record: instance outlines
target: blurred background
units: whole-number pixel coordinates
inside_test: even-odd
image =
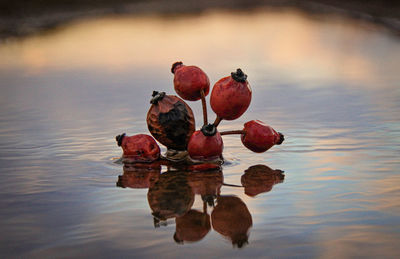
[[[0,0],[0,36],[27,34],[39,30],[54,27],[67,21],[90,16],[99,16],[107,14],[164,14],[197,13],[212,9],[247,10],[259,7],[265,7],[277,9],[284,8],[295,8],[302,11],[310,13],[339,14],[382,24],[398,32],[400,28],[399,14],[400,12],[400,3],[395,0],[351,0],[347,1],[333,0],[214,0],[203,0],[199,1],[191,0],[111,0],[58,0],[54,1],[40,0],[12,1]]]
[[[11,1],[0,0],[0,231],[0,258],[94,257],[183,258],[189,256],[196,258],[266,258],[339,258],[368,257],[400,258],[400,86],[399,1],[348,0],[282,1],[274,0],[169,1],[41,0]],[[125,132],[129,135],[147,133],[146,117],[153,89],[175,95],[170,68],[176,60],[203,68],[212,84],[239,68],[246,73],[253,92],[252,101],[246,113],[235,121],[222,121],[220,131],[241,129],[246,121],[259,119],[285,135],[285,143],[260,154],[247,150],[236,135],[224,136],[224,164],[221,171],[208,174],[189,172],[170,172],[166,166],[152,172],[137,172],[114,162],[122,155],[114,136]],[[193,108],[198,129],[202,113],[200,102],[186,102]],[[152,218],[163,206],[176,212],[161,220]],[[215,207],[202,203],[209,186],[213,188]],[[209,120],[213,122],[215,115],[208,104]]]

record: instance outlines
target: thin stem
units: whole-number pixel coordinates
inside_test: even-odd
[[[243,130],[233,130],[231,131],[226,131],[220,132],[220,135],[225,135],[240,134],[245,134],[245,131]]]
[[[217,116],[214,122],[214,126],[217,127],[220,123],[222,120],[223,119],[219,117],[219,116]]]
[[[202,104],[203,112],[204,126],[208,124],[207,109],[206,101],[204,91],[202,88],[200,91]]]

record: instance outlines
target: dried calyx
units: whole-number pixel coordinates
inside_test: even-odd
[[[282,144],[284,140],[285,139],[283,134],[279,132],[278,133],[280,137],[279,141],[275,144],[279,145]]]
[[[117,135],[115,138],[118,144],[118,146],[121,146],[122,144],[123,139],[126,135],[126,133],[122,133],[124,134]]]
[[[157,104],[158,102],[159,101],[163,99],[166,94],[167,93],[163,92],[153,91],[152,97],[153,97],[150,101],[151,104]]]
[[[184,64],[182,63],[184,62],[178,61],[180,62],[176,62],[172,65],[171,70],[171,71],[174,75],[176,67]]]
[[[235,81],[240,82],[245,82],[247,78],[247,75],[243,73],[243,71],[239,68],[235,71],[237,72],[233,72],[232,71],[231,76]]]
[[[207,124],[209,125],[204,125],[201,129],[202,133],[206,136],[213,136],[215,135],[217,131],[216,128],[214,124]]]

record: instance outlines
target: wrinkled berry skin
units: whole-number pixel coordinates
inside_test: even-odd
[[[167,95],[163,92],[154,91],[151,103],[152,104],[147,114],[147,124],[149,131],[154,138],[169,149],[180,150],[186,150],[188,142],[195,129],[195,122],[194,115],[190,107],[179,97],[171,95]]]
[[[219,132],[217,132],[212,136],[207,136],[200,130],[194,132],[189,141],[188,148],[188,152],[191,158],[198,160],[210,160],[219,158],[222,154],[223,148],[223,143],[222,138]]]
[[[160,149],[158,145],[154,139],[150,136],[143,134],[139,134],[131,136],[125,136],[125,133],[116,137],[118,144],[123,150],[123,159],[129,159],[130,162],[143,162],[147,163],[152,162],[160,158]]]
[[[173,64],[171,71],[174,75],[174,88],[176,92],[179,96],[185,100],[192,101],[198,101],[201,97],[200,90],[204,90],[204,95],[207,96],[209,92],[210,82],[208,77],[205,72],[198,67],[194,66],[186,66],[181,63],[183,62],[177,62]]]
[[[165,220],[170,218],[183,216],[190,210],[193,205],[195,196],[191,188],[188,183],[186,173],[185,171],[168,171],[161,174],[157,182],[149,188],[147,195],[149,205],[152,211],[152,215],[158,220]]]
[[[211,93],[210,102],[212,110],[221,118],[227,120],[233,120],[238,118],[246,111],[250,104],[252,96],[252,91],[249,84],[245,78],[248,77],[239,69],[244,76],[242,76],[240,81],[236,81],[233,76],[230,76],[223,78],[216,82]],[[234,75],[235,73],[231,73]]]
[[[258,120],[253,120],[244,124],[244,129],[245,133],[241,135],[241,138],[243,145],[254,152],[261,153],[266,151],[275,145],[279,145],[284,141],[284,136],[280,133],[276,132],[273,128]]]

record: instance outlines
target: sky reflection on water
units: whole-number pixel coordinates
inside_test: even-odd
[[[261,11],[245,13],[209,12],[196,16],[156,17],[111,17],[72,23],[56,30],[26,38],[11,40],[0,45],[0,178],[0,228],[6,235],[0,238],[0,254],[6,256],[50,257],[62,253],[62,257],[93,256],[181,257],[190,254],[196,257],[265,257],[341,257],[360,256],[397,258],[400,254],[397,244],[400,239],[399,209],[400,99],[399,84],[400,40],[375,26],[335,17],[309,17],[294,11],[270,12]],[[249,244],[240,250],[232,248],[231,242],[211,229],[201,241],[178,246],[174,241],[175,219],[167,219],[168,225],[155,229],[147,197],[148,189],[116,188],[115,183],[123,172],[122,166],[113,164],[110,159],[121,155],[113,137],[123,132],[130,134],[147,133],[145,118],[152,90],[161,90],[173,93],[170,65],[177,60],[200,66],[207,72],[212,83],[240,67],[248,74],[254,95],[249,110],[237,121],[221,123],[221,130],[239,129],[248,120],[261,119],[286,135],[286,142],[262,154],[254,154],[244,148],[236,136],[226,136],[224,153],[229,162],[223,168],[224,183],[240,185],[245,169],[258,164],[285,171],[285,182],[273,186],[272,190],[252,197],[245,194],[243,188],[221,187],[221,195],[235,195],[246,205],[252,217]],[[203,211],[201,197],[196,193],[192,209]],[[201,112],[199,103],[190,102],[199,124]]]

